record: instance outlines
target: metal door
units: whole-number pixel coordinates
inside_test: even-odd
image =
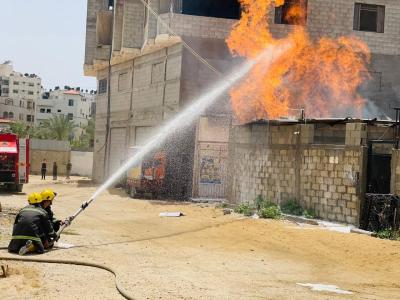
[[[226,198],[227,174],[228,144],[227,143],[209,142],[199,142],[198,147],[198,164],[199,168],[198,185],[198,196],[202,198]]]
[[[125,160],[126,140],[126,128],[112,128],[111,131],[110,146],[109,157],[108,164],[109,162],[108,173],[109,175],[113,174],[122,165]]]
[[[390,194],[391,170],[391,154],[383,153],[376,151],[374,146],[379,145],[386,145],[391,147],[392,141],[370,141],[368,149],[368,161],[367,184],[367,193],[382,194]]]

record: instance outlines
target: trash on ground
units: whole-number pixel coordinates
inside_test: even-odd
[[[54,245],[55,248],[63,249],[67,249],[72,248],[75,246],[72,244],[58,242],[56,242]]]
[[[158,215],[161,217],[180,217],[185,215],[181,212],[162,212]]]
[[[312,291],[325,291],[340,294],[353,294],[353,293],[349,291],[343,290],[334,285],[319,284],[303,283],[295,283],[298,285],[311,288]]]

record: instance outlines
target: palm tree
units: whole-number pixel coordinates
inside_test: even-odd
[[[42,127],[47,129],[50,131],[50,135],[54,138],[58,140],[68,140],[70,137],[72,133],[75,126],[72,121],[69,120],[66,116],[62,115],[58,115],[51,118],[51,119],[47,120],[43,123]]]

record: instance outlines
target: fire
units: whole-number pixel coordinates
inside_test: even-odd
[[[285,37],[280,39],[274,38],[268,26],[269,10],[284,4],[284,0],[240,0],[243,10],[241,20],[235,25],[227,42],[232,53],[248,58],[255,58],[269,46],[281,47],[287,44],[292,45],[266,69],[263,60],[253,68],[245,81],[231,90],[231,98],[233,110],[240,120],[244,122],[255,119],[272,119],[293,114],[293,109],[304,109],[308,117],[328,117],[344,115],[360,116],[365,100],[357,91],[361,84],[370,77],[367,67],[370,61],[370,52],[365,43],[353,36],[342,36],[335,39],[324,37],[313,41],[306,30],[306,26],[292,26],[292,31]],[[295,20],[305,20],[306,11],[302,5],[296,5],[287,9],[285,20],[297,24]]]

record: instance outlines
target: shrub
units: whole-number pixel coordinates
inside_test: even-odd
[[[400,242],[400,231],[398,231],[390,229],[385,229],[377,232],[377,237],[382,239],[399,240]]]
[[[306,209],[304,212],[304,217],[308,218],[309,219],[314,219],[316,218],[316,214],[314,210],[315,209]]]
[[[251,205],[247,203],[243,203],[236,207],[234,210],[235,213],[239,213],[244,215],[246,216],[250,216],[252,215],[254,211],[253,207],[249,206]]]
[[[278,206],[274,204],[269,204],[269,206],[267,205],[261,208],[259,212],[259,216],[262,218],[278,219],[281,215],[281,212]]]
[[[283,213],[299,216],[303,215],[304,211],[302,207],[294,200],[290,200],[286,202],[281,206],[281,208]]]

